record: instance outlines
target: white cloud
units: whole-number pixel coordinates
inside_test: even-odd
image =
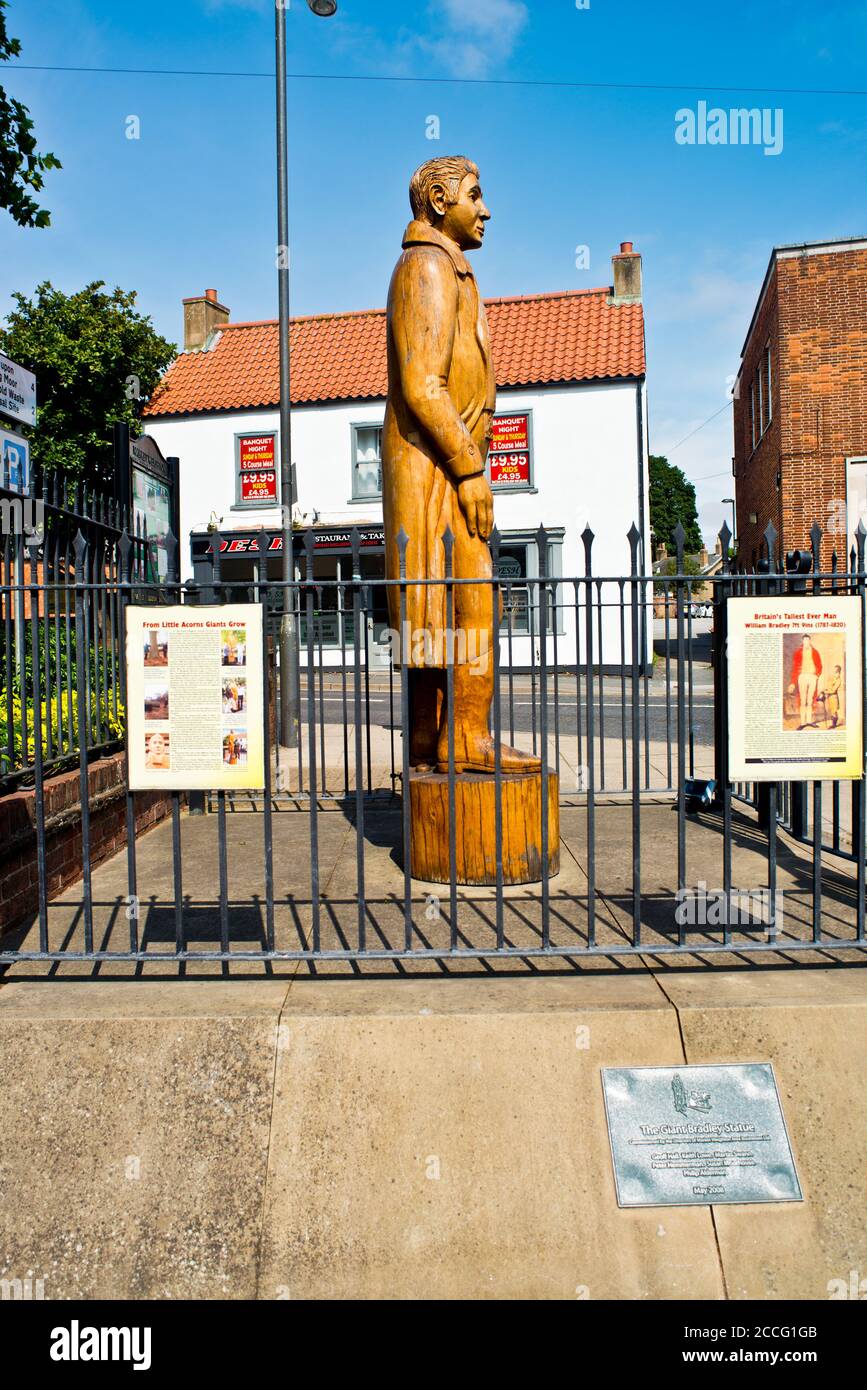
[[[391,76],[430,75],[469,78],[483,77],[494,67],[510,58],[529,19],[529,10],[522,0],[457,0],[430,0],[426,13],[426,24],[413,29],[404,26],[387,39],[369,24],[359,24],[339,15],[330,28],[332,52],[336,55],[357,57],[359,70]]]
[[[435,26],[440,18],[445,21],[449,32],[436,40],[419,39],[419,46],[450,67],[457,75],[478,76],[487,71],[489,67],[510,58],[529,17],[527,6],[520,0],[475,0],[469,5],[466,0],[438,0],[428,7]]]
[[[854,126],[844,120],[832,120],[821,123],[818,127],[819,134],[836,138],[842,145],[862,144],[867,138],[867,126]]]

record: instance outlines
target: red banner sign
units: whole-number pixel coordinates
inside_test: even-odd
[[[276,436],[271,434],[240,437],[238,443],[238,460],[240,479],[240,501],[245,502],[275,503],[278,499],[275,459]]]
[[[531,481],[530,418],[529,413],[493,416],[489,455],[491,487],[513,487],[528,486]]]

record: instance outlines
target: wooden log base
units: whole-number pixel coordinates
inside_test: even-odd
[[[456,858],[456,882],[466,885],[496,885],[495,780],[492,775],[466,772],[455,776]],[[506,885],[538,882],[542,877],[541,772],[502,776],[502,845],[503,881]],[[427,882],[450,882],[448,775],[416,772],[410,774],[411,876]],[[548,772],[548,875],[559,873],[559,798],[558,775]]]

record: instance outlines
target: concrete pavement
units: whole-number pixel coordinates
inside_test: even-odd
[[[310,950],[317,931],[321,950],[355,949],[362,935],[370,949],[403,950],[407,925],[402,864],[400,800],[388,795],[386,770],[379,768],[380,796],[365,800],[362,826],[357,823],[355,797],[319,798],[315,826],[302,798],[277,800],[272,814],[275,942],[279,950]],[[678,963],[662,954],[650,962],[655,948],[677,941],[676,811],[670,797],[642,802],[639,839],[641,940],[648,954],[623,961],[623,968],[670,969]],[[165,823],[139,839],[136,850],[139,937],[154,963],[64,963],[51,968],[59,974],[172,974],[179,967],[158,957],[174,950],[175,908],[171,823]],[[561,871],[549,883],[550,940],[572,956],[544,961],[544,970],[606,969],[606,958],[580,955],[587,943],[589,863],[586,808],[576,794],[561,807]],[[600,796],[595,823],[596,945],[614,949],[633,940],[632,826],[630,801]],[[229,932],[233,951],[259,951],[265,942],[264,819],[255,802],[237,799],[226,815]],[[448,885],[412,882],[409,908],[412,948],[484,950],[496,943],[498,923],[495,889],[458,887],[454,918]],[[219,949],[220,925],[218,816],[181,817],[182,904],[185,939],[191,952]],[[812,866],[810,852],[781,833],[777,838],[778,931],[781,941],[809,941],[812,930]],[[123,853],[93,871],[94,940],[99,950],[129,949],[128,857]],[[856,895],[853,864],[827,854],[822,864],[822,932],[829,942],[804,957],[816,964],[834,959],[833,941],[855,939]],[[767,918],[761,895],[768,881],[767,840],[749,811],[734,812],[731,867],[734,887],[758,898],[758,921]],[[723,883],[723,835],[719,816],[690,817],[687,827],[686,884],[703,886],[710,899]],[[453,957],[440,965],[428,960],[364,962],[319,961],[303,971],[344,974],[538,970],[541,964],[530,959],[486,963]],[[519,951],[543,944],[540,885],[505,889],[501,908],[503,943]],[[80,883],[49,905],[51,949],[82,949],[84,923]],[[715,919],[698,904],[693,939],[719,943],[721,933],[707,930]],[[263,975],[294,967],[239,961],[230,972]],[[188,975],[220,975],[220,963],[189,961],[182,969]],[[319,903],[314,902],[310,843],[316,834]],[[36,948],[36,925],[18,934],[23,950]],[[747,924],[739,941],[765,940],[765,930]],[[48,970],[22,962],[11,969],[12,978]],[[717,966],[740,964],[748,959],[734,952],[721,954]],[[767,965],[784,964],[787,957],[762,956]],[[359,879],[359,847],[363,852],[363,872]]]

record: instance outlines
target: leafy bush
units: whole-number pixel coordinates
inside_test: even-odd
[[[76,636],[73,622],[67,635],[66,618],[62,616],[58,626],[52,616],[48,621],[48,668],[52,688],[55,682],[58,661],[64,683],[70,678],[74,685],[77,677],[76,656]],[[23,624],[20,648],[22,661],[20,671],[17,665],[17,654],[13,629],[9,653],[9,675],[12,688],[19,695],[22,690],[33,694],[32,620],[28,619]],[[91,641],[88,654],[89,680],[93,688],[105,682],[105,671],[110,665],[111,653],[108,647]],[[38,619],[39,665],[43,694],[49,684],[46,671],[45,635],[45,619]],[[5,680],[7,675],[6,659],[7,655],[5,627],[0,622],[0,679]],[[97,655],[99,659],[100,680],[97,679]],[[120,659],[116,655],[116,669]]]
[[[33,765],[35,754],[34,704],[31,696],[23,706],[19,691],[12,690],[12,738],[13,762],[9,762],[8,688],[0,688],[0,760],[6,773]],[[77,690],[65,691],[42,704],[41,737],[43,758],[48,756],[48,730],[51,730],[51,756],[77,753],[79,706]],[[125,712],[120,702],[115,715],[113,701],[101,695],[98,701],[94,691],[90,701],[89,740],[95,730],[98,707],[104,739],[108,741],[123,740],[125,726]],[[25,756],[23,742],[23,715],[26,708],[27,744]],[[70,744],[70,721],[73,740]]]

